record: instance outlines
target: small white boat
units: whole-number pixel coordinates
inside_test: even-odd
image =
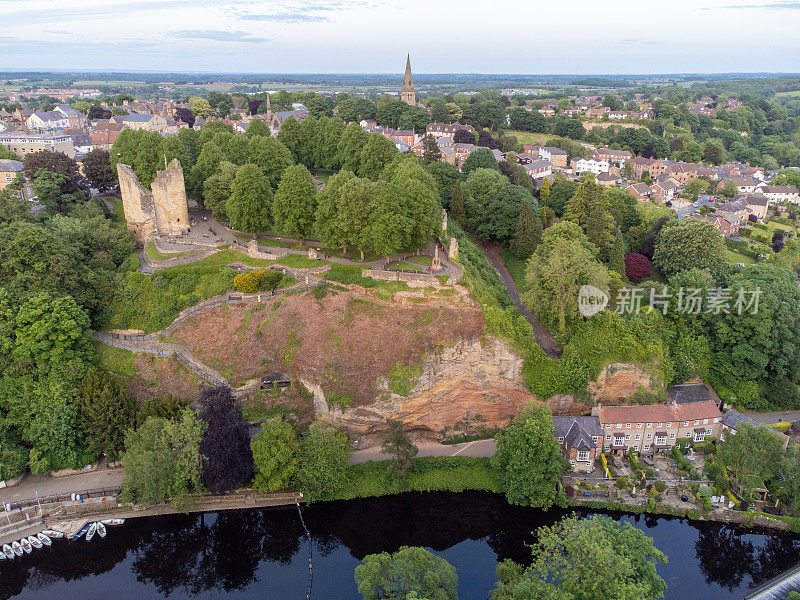
[[[117,518],[113,519],[102,520],[99,522],[106,526],[116,526],[124,524],[125,520],[126,519],[122,519]]]
[[[92,540],[97,530],[97,523],[92,523],[89,527],[86,533],[85,538],[87,542]]]
[[[10,559],[14,559],[15,554],[10,545],[5,543],[2,547],[2,551],[6,558]]]
[[[0,553],[0,560],[5,560],[6,558],[5,554],[1,552]]]
[[[46,546],[51,546],[52,542],[50,538],[47,535],[42,532],[40,532],[36,536],[40,542]]]
[[[49,530],[43,530],[41,533],[47,536],[52,539],[57,539],[62,538],[64,537],[64,533],[59,531],[51,530],[47,529]]]
[[[43,545],[41,541],[36,537],[32,535],[26,538],[31,545],[35,548],[38,549],[42,549]]]
[[[16,556],[22,556],[23,553],[23,549],[19,541],[14,541],[11,545],[13,551]]]
[[[97,522],[97,531],[98,535],[102,538],[105,538],[106,534],[106,529],[105,525],[101,522]]]
[[[26,554],[30,554],[31,553],[33,548],[31,544],[28,540],[27,538],[23,538],[18,542],[20,543],[23,550]]]

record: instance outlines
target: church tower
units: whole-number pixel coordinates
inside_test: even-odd
[[[413,106],[416,105],[415,94],[410,62],[410,55],[407,55],[407,61],[403,83],[401,91],[401,100],[406,103]]]

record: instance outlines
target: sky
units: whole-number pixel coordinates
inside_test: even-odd
[[[0,69],[109,70],[254,73],[391,73],[403,71],[406,53],[411,53],[413,70],[418,73],[459,73],[596,74],[625,73],[800,72],[800,0],[672,0],[658,3],[636,0],[551,2],[543,0],[513,3],[482,0],[400,0],[80,0],[0,0]]]

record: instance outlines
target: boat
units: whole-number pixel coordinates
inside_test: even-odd
[[[2,551],[6,558],[10,559],[14,559],[15,554],[13,550],[9,544],[4,544],[2,547]]]
[[[23,552],[23,549],[19,541],[14,541],[11,546],[13,551],[16,556],[22,556]]]
[[[0,553],[0,560],[5,560],[6,558],[5,554],[1,552]]]
[[[110,519],[102,520],[99,522],[106,526],[116,526],[124,524],[125,520],[126,519],[122,519],[117,518],[113,519]]]
[[[90,528],[91,525],[88,523],[82,527],[71,539],[73,540],[77,540],[79,539],[87,533]]]
[[[59,531],[53,530],[48,530],[43,530],[41,533],[48,537],[52,539],[57,539],[62,538],[64,537],[64,533]]]
[[[87,542],[92,540],[97,530],[97,523],[92,523],[86,532],[85,538]]]
[[[36,537],[32,535],[26,538],[29,543],[35,548],[38,549],[42,549],[43,545],[41,541]]]
[[[98,535],[102,538],[105,538],[106,534],[106,529],[105,525],[101,522],[97,522],[99,523],[96,523],[97,527],[97,531]]]
[[[41,532],[37,534],[37,536],[38,540],[46,546],[51,546],[52,542],[50,538],[45,533]]]
[[[31,544],[28,540],[27,538],[23,538],[18,542],[20,543],[23,550],[26,554],[30,554],[31,553],[33,548]]]

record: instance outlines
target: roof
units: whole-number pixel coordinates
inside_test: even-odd
[[[0,159],[0,172],[21,172],[24,166],[23,162],[11,159]]]
[[[116,122],[148,122],[156,117],[156,115],[147,113],[136,113],[132,114],[119,116],[113,116],[111,119]]]
[[[749,423],[754,426],[758,426],[760,424],[753,419],[733,409],[729,409],[722,417],[721,422],[728,427],[735,430],[743,423]]]
[[[602,431],[598,417],[567,417],[553,417],[553,421],[555,436],[564,438],[564,445],[568,448],[584,448],[588,449],[593,448],[597,445],[592,439],[593,436],[598,437],[602,436]]]
[[[644,183],[636,183],[628,186],[624,189],[629,189],[633,188],[636,192],[640,194],[644,194],[649,193],[650,189],[648,185]]]
[[[631,406],[602,406],[599,411],[601,423],[665,422],[689,421],[704,418],[720,417],[721,413],[716,403],[711,400],[672,405],[674,404]]]
[[[765,193],[795,194],[799,193],[797,189],[794,185],[772,186],[767,185],[763,185],[758,187]]]
[[[716,403],[718,400],[709,388],[705,383],[686,383],[673,386],[667,389],[667,396],[669,401],[679,404],[685,404],[697,402],[713,401]]]

